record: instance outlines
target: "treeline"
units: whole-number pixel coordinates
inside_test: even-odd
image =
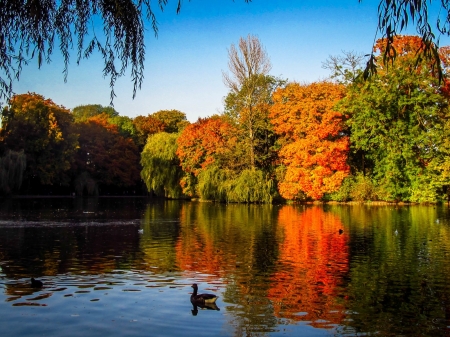
[[[74,191],[78,194],[136,193],[144,183],[149,193],[170,198],[196,198],[226,202],[258,202],[323,200],[347,201],[436,202],[447,200],[450,193],[450,118],[449,109],[450,85],[447,76],[450,57],[450,47],[439,48],[440,68],[435,63],[437,58],[424,58],[422,51],[426,49],[420,38],[413,36],[397,36],[386,51],[383,39],[375,44],[376,60],[376,75],[366,78],[364,58],[352,53],[329,58],[323,65],[332,71],[329,80],[306,84],[291,82],[270,75],[270,60],[257,38],[248,36],[229,49],[229,73],[224,73],[224,81],[230,90],[224,101],[224,112],[189,124],[184,113],[175,110],[163,111],[133,119],[121,116],[113,109],[99,106],[82,106],[69,111],[36,94],[15,95],[2,113],[0,180],[3,193],[38,193],[46,188]],[[394,56],[393,61],[385,62],[387,55]]]
[[[160,132],[176,132],[187,122],[185,114],[176,110],[162,110],[147,116],[138,116],[132,119],[121,115],[111,107],[104,107],[100,105],[90,105],[78,106],[71,111],[36,93],[14,95],[2,112],[2,127],[0,131],[0,191],[2,195],[17,194],[46,195],[140,195],[148,193],[140,177],[140,154],[146,142],[148,135]]]

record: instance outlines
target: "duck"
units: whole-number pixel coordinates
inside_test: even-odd
[[[219,296],[217,296],[213,294],[198,294],[198,287],[195,283],[191,286],[194,290],[190,298],[191,302],[193,305],[202,306],[206,304],[211,304],[215,303],[218,297]]]
[[[343,229],[339,229],[339,231],[338,231],[340,235],[343,234],[344,230]]]
[[[43,282],[39,280],[37,280],[33,278],[31,278],[31,286],[35,288],[39,288],[43,287]]]

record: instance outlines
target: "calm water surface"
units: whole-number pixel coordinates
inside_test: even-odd
[[[228,205],[133,198],[59,199],[0,199],[0,336],[298,336],[359,336],[366,335],[389,336],[450,336],[450,215],[447,206],[420,206],[402,207],[382,206]],[[217,293],[217,311],[192,306],[189,299],[193,283],[197,283],[201,291]],[[31,288],[30,277],[44,281],[44,288]]]

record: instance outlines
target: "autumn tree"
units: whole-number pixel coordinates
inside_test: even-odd
[[[146,143],[149,136],[159,132],[163,132],[165,128],[165,123],[155,118],[150,115],[146,116],[141,116],[141,115],[134,118],[133,121],[134,128],[136,129],[136,142],[138,146],[142,151]]]
[[[172,133],[160,132],[149,137],[141,155],[141,163],[142,167],[141,176],[145,183],[149,192],[152,192],[161,197],[174,198],[184,197],[180,183],[180,181],[183,176],[183,172],[180,166],[180,162],[176,154],[178,134]]]
[[[268,120],[268,113],[271,102],[271,93],[284,82],[268,74],[271,68],[270,58],[257,37],[248,34],[247,38],[240,38],[238,46],[232,45],[228,51],[229,60],[228,65],[231,74],[223,73],[224,82],[230,90],[225,99],[225,114],[237,127],[241,131],[240,140],[248,153],[241,159],[247,159],[246,168],[255,169],[264,165],[272,154],[271,149],[274,139],[270,124]]]
[[[139,180],[139,154],[138,149],[134,142],[131,138],[125,138],[120,134],[117,126],[108,122],[108,116],[104,114],[89,118],[87,121],[76,124],[76,131],[79,135],[79,140],[80,148],[77,153],[75,163],[73,167],[74,173],[74,182],[78,194],[91,194],[113,192],[117,192],[118,189],[122,190],[134,188]]]
[[[446,78],[443,83],[439,81],[439,75],[433,66],[434,60],[423,59],[417,64],[416,51],[425,48],[420,36],[398,36],[391,42],[396,54],[396,60],[388,66],[378,62],[377,76],[366,81],[358,81],[349,87],[347,95],[340,105],[339,110],[349,114],[350,118],[348,122],[351,132],[351,140],[353,151],[362,150],[372,162],[371,170],[367,172],[377,188],[378,198],[391,201],[438,201],[442,192],[442,188],[450,182],[440,180],[438,167],[442,167],[446,157],[443,152],[445,143],[449,138],[448,117],[448,97],[445,92]],[[383,58],[386,51],[386,42],[380,39],[375,47],[379,59]],[[392,49],[388,53],[395,53]],[[444,52],[440,55],[445,58]]]
[[[321,199],[324,194],[336,191],[340,186],[344,177],[349,174],[349,167],[346,161],[349,148],[349,138],[343,134],[345,115],[334,108],[335,104],[345,95],[343,86],[329,82],[317,82],[306,85],[295,83],[290,83],[285,88],[279,89],[273,94],[274,104],[271,109],[270,117],[276,133],[281,136],[279,156],[284,169],[278,185],[280,195],[289,200],[301,199],[307,197],[314,199]]]
[[[128,138],[132,138],[134,142],[138,145],[139,141],[138,133],[132,118],[126,116],[122,116],[111,106],[103,106],[99,104],[89,104],[77,106],[73,108],[72,113],[74,117],[75,122],[79,123],[81,122],[85,122],[91,118],[97,116],[101,115],[105,115],[109,124],[116,125],[119,132],[123,137]]]
[[[2,112],[2,127],[0,134],[4,151],[9,150],[18,152],[23,151],[26,157],[26,169],[24,173],[24,180],[27,184],[27,188],[36,188],[40,185],[68,185],[70,181],[68,172],[78,147],[77,135],[73,129],[73,118],[69,110],[57,105],[53,101],[35,93],[14,95]]]
[[[214,116],[206,118],[200,118],[198,121],[187,126],[180,135],[177,140],[177,149],[176,154],[180,160],[180,164],[185,174],[181,182],[184,192],[188,195],[192,196],[197,195],[196,187],[198,182],[198,178],[200,173],[208,169],[211,165],[215,165],[225,169],[232,165],[227,161],[235,159],[231,154],[236,150],[235,132],[234,127],[221,116]],[[204,197],[204,195],[199,196]]]

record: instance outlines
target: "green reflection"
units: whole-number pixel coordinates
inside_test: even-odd
[[[332,211],[340,215],[351,233],[350,249],[351,255],[347,289],[349,299],[347,303],[351,327],[358,332],[376,332],[382,335],[397,334],[428,335],[443,335],[448,332],[450,267],[449,263],[450,243],[450,235],[448,219],[448,210],[441,207],[423,206],[401,207],[373,206],[343,207],[332,207]]]

